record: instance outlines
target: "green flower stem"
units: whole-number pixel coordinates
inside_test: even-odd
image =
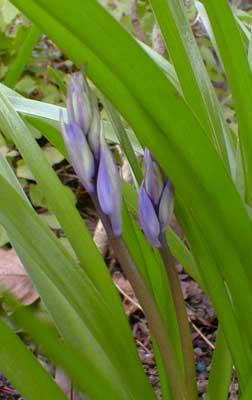
[[[176,268],[175,259],[170,251],[169,247],[166,240],[166,236],[165,233],[160,235],[160,242],[161,244],[160,251],[167,273],[173,298],[174,303],[176,311],[181,340],[182,349],[183,353],[185,373],[185,379],[188,393],[190,399],[197,400],[197,392],[196,377],[194,355],[193,350],[192,339],[186,308],[180,283],[178,275]]]
[[[146,285],[143,278],[139,272],[122,238],[123,237],[115,237],[112,231],[109,219],[104,215],[95,196],[91,196],[106,231],[114,252],[115,256],[128,279],[143,309],[149,324],[150,329],[155,338],[168,375],[173,397],[174,400],[191,400],[187,393],[183,377],[182,377],[178,361],[174,347],[169,333],[160,314],[158,307],[152,295]]]

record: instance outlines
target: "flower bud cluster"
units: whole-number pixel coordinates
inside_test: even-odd
[[[81,182],[89,194],[97,197],[100,207],[104,214],[108,216],[110,220],[113,233],[117,236],[121,235],[122,229],[122,219],[121,215],[122,201],[122,185],[120,175],[112,154],[102,135],[101,128],[100,116],[97,103],[91,93],[86,80],[81,72],[73,74],[67,95],[67,107],[68,123],[64,122],[62,115],[61,118],[61,128],[66,147],[73,167]]]
[[[169,179],[165,177],[158,164],[149,151],[150,150],[145,149],[144,159],[145,165],[145,174],[143,183],[140,190],[139,201],[139,217],[141,226],[147,238],[152,245],[156,247],[160,247],[160,235],[164,233],[169,223],[170,223],[173,211],[173,206],[174,190],[172,184]]]

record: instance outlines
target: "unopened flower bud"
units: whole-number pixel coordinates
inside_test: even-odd
[[[117,236],[121,235],[122,231],[122,218],[121,214],[122,202],[122,187],[121,180],[118,169],[114,161],[113,156],[108,146],[104,140],[101,131],[100,116],[98,106],[96,101],[89,89],[86,81],[81,72],[76,72],[72,77],[67,96],[67,103],[68,123],[64,122],[62,114],[61,117],[61,126],[64,139],[72,164],[83,185],[90,194],[98,200],[102,212],[107,215],[110,221],[113,234]]]
[[[164,232],[167,228],[168,225],[171,221],[172,216],[174,207],[174,189],[172,184],[170,180],[166,179],[165,185],[162,193],[160,199],[158,210],[158,220],[159,218],[161,232]]]
[[[95,172],[95,167],[94,158],[91,152],[85,136],[79,126],[73,123],[67,124],[64,123],[63,118],[61,118],[61,128],[66,147],[73,167],[81,182],[86,189],[89,193],[93,193],[95,190],[94,180]]]
[[[120,175],[110,150],[103,138],[101,138],[100,149],[100,159],[97,180],[97,194],[100,206],[103,212],[109,217],[111,224],[112,230],[115,236],[120,236],[122,232],[122,183]]]
[[[143,185],[140,190],[139,199],[139,217],[141,226],[147,238],[152,245],[156,247],[160,247],[159,234],[160,236],[160,226],[153,204],[150,199]]]
[[[160,247],[160,234],[164,233],[169,223],[170,223],[173,211],[173,204],[174,192],[173,187],[168,178],[165,178],[163,173],[155,160],[146,148],[144,156],[145,164],[145,173],[143,185],[140,190],[139,201],[139,213],[141,226],[147,238],[152,245],[156,247]]]
[[[160,169],[157,163],[153,158],[149,150],[145,148],[144,156],[145,166],[145,173],[144,184],[146,191],[154,204],[156,205],[159,203],[161,194],[163,190],[163,177],[162,177]]]
[[[96,161],[99,159],[100,145],[101,127],[100,114],[98,108],[96,98],[95,100],[93,96],[91,96],[92,110],[92,118],[90,126],[88,133],[88,142],[90,146],[92,152]]]
[[[81,130],[82,130],[84,135],[87,135],[91,124],[92,118],[92,112],[90,102],[90,92],[86,81],[83,76],[82,72],[77,72],[72,75],[70,84],[68,89],[67,98],[67,110],[69,123],[72,124],[78,125]]]

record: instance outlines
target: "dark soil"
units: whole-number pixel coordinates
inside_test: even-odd
[[[21,400],[21,398],[17,391],[15,390],[5,378],[1,373],[0,376],[0,399],[9,400]]]

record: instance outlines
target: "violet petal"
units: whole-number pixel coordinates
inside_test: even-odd
[[[174,194],[174,191],[173,186],[170,180],[168,179],[167,179],[161,196],[158,213],[159,220],[161,228],[161,231],[164,232],[171,221],[172,216],[173,212]]]
[[[109,148],[105,142],[103,138],[101,138],[100,151],[100,159],[97,180],[97,194],[100,206],[102,210],[110,219],[114,235],[119,236],[122,232],[122,184],[118,169],[116,165],[111,152]]]
[[[87,135],[91,123],[92,113],[90,102],[90,95],[88,86],[83,76],[82,72],[77,72],[72,75],[71,82],[68,89],[67,98],[67,107],[69,123],[71,124],[73,123],[77,125],[82,129],[84,134]]]
[[[81,130],[78,125],[74,124],[65,124],[61,118],[61,128],[65,144],[73,167],[81,182],[88,192],[90,193],[94,192],[95,188],[93,180],[95,173],[95,165],[93,156],[89,148],[86,138]]]
[[[88,142],[90,146],[92,152],[96,160],[100,159],[99,158],[100,147],[101,127],[100,115],[97,102],[95,98],[91,95],[92,116],[92,120],[90,126],[88,134]]]
[[[140,223],[143,230],[147,238],[152,245],[156,247],[160,247],[159,235],[160,233],[160,227],[158,219],[152,203],[144,187],[141,187],[139,197],[139,213]]]
[[[152,156],[148,149],[145,149],[144,157],[146,170],[145,171],[144,185],[147,192],[154,205],[156,206],[159,204],[160,198],[163,188],[163,179],[158,165]]]

